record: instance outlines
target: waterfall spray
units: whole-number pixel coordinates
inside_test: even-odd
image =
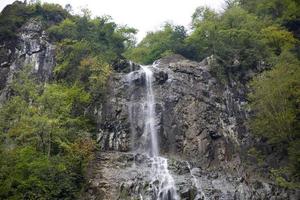
[[[155,104],[156,106],[155,98],[155,94],[153,88],[153,73],[152,68],[155,68],[155,63],[154,66],[142,66],[138,73],[140,76],[140,78],[144,78],[145,84],[145,96],[143,97],[142,108],[142,117],[144,126],[142,135],[139,139],[142,147],[138,149],[139,153],[146,153],[150,157],[151,163],[151,170],[150,179],[152,180],[150,184],[152,185],[154,194],[154,199],[161,200],[178,200],[179,198],[176,192],[175,182],[168,169],[168,159],[159,156],[159,151],[158,138],[156,124],[156,119]],[[132,134],[137,134],[135,129],[132,125],[138,120],[133,113],[133,103],[131,97],[128,105],[129,109],[129,118],[131,125],[131,130]],[[133,74],[137,74],[137,72],[131,72],[129,75],[129,84],[133,84],[132,80],[133,78]]]

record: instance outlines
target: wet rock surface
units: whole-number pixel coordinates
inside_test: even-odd
[[[287,190],[275,186],[267,179],[262,179],[253,172],[245,171],[243,160],[248,148],[254,141],[247,129],[245,124],[249,111],[245,108],[247,87],[241,83],[232,80],[224,86],[210,73],[210,57],[200,63],[187,60],[178,54],[158,60],[151,68],[154,79],[152,85],[155,96],[155,126],[158,138],[160,152],[168,161],[168,168],[175,183],[179,199],[224,199],[228,200],[235,199],[299,199],[299,191]],[[95,180],[95,176],[102,177],[106,186],[102,188],[89,183],[86,188],[84,197],[90,199],[157,199],[153,188],[159,185],[159,181],[155,182],[150,178],[152,170],[149,163],[149,157],[140,155],[143,150],[145,139],[143,139],[144,129],[145,91],[146,78],[142,69],[138,65],[122,64],[110,79],[106,102],[97,111],[99,127],[98,143],[102,152],[98,154],[100,161],[95,163],[101,168],[91,166],[89,178],[91,183]]]
[[[237,91],[237,88],[228,85],[224,86],[219,83],[210,73],[210,68],[207,61],[200,63],[189,61],[177,55],[159,60],[153,68],[154,76],[153,90],[155,91],[155,98],[156,126],[158,134],[161,152],[174,154],[182,156],[190,160],[213,165],[226,162],[232,159],[232,157],[238,155],[241,146],[246,144],[249,140],[249,135],[244,124],[247,112],[243,107],[245,103],[244,96],[245,91]],[[133,128],[137,137],[141,134],[143,129],[142,116],[142,100],[145,92],[142,86],[146,83],[142,74],[135,66],[135,72],[127,73],[128,71],[115,73],[110,82],[108,100],[104,105],[100,115],[100,121],[105,122],[100,125],[99,143],[102,149],[124,151],[129,151],[137,142],[136,138],[131,135]],[[138,120],[133,124],[129,123],[130,116]]]
[[[246,101],[247,86],[232,80],[226,85],[220,84],[210,72],[209,58],[200,63],[188,60],[179,55],[175,55],[158,60],[152,69],[154,78],[153,87],[155,94],[156,127],[161,151],[168,159],[169,170],[176,184],[177,193],[181,199],[272,199],[299,199],[299,191],[285,190],[277,187],[265,180],[260,180],[244,171],[242,165],[242,156],[245,150],[254,142],[245,125],[248,112],[244,106]],[[153,190],[159,183],[151,180],[151,163],[149,157],[131,151],[139,148],[143,129],[142,105],[145,95],[145,77],[140,70],[140,66],[124,60],[114,64],[115,73],[110,79],[105,103],[94,107],[93,115],[97,116],[98,136],[97,140],[101,150],[95,154],[95,158],[90,164],[87,176],[87,185],[81,196],[82,199],[116,200],[129,199],[157,199]],[[36,79],[43,82],[51,79],[55,61],[55,46],[49,41],[40,21],[36,20],[30,20],[19,29],[17,41],[0,41],[0,103],[4,102],[10,94],[9,85],[12,81],[16,72],[24,68],[28,65],[32,66],[32,73]],[[137,119],[134,123],[130,123],[130,118]],[[233,173],[225,173],[229,171]]]
[[[151,160],[147,155],[138,154],[115,152],[98,152],[94,161],[90,163],[90,168],[88,176],[88,182],[80,199],[86,200],[90,199],[99,200],[122,200],[137,199],[152,200],[157,199],[152,190],[156,182],[151,182]],[[238,200],[249,199],[271,199],[282,200],[287,199],[296,200],[298,196],[297,192],[286,191],[283,189],[279,189],[272,184],[251,179],[251,178],[236,177],[229,174],[225,174],[222,170],[210,171],[192,165],[186,161],[173,159],[169,159],[169,169],[175,181],[178,196],[183,200],[188,200],[195,199],[199,200],[208,199]]]

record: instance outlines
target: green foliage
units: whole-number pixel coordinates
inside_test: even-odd
[[[49,157],[33,148],[32,146],[22,147],[14,148],[13,150],[7,149],[0,151],[1,158],[6,158],[0,160],[0,198],[3,199],[75,199],[83,181],[83,176],[82,171],[84,160],[83,156],[90,156],[90,153],[84,154],[82,149],[80,151],[76,148],[72,148],[72,154],[65,156],[56,155]],[[82,148],[90,152],[92,150],[91,146],[83,146],[82,144],[89,145],[93,143],[82,140],[84,143],[80,144],[79,142],[73,144],[78,145]]]
[[[271,173],[275,180],[278,185],[285,188],[292,189],[298,189],[300,188],[300,184],[299,182],[295,182],[290,180],[287,180],[286,175],[290,173],[291,169],[289,167],[284,167],[286,168],[275,169],[273,169],[272,168]]]
[[[134,45],[134,37],[135,29],[124,26],[117,26],[108,16],[91,18],[89,10],[83,10],[83,16],[76,15],[72,16],[59,6],[54,4],[42,4],[38,3],[27,5],[19,2],[7,7],[0,17],[0,38],[11,39],[15,36],[16,30],[32,17],[37,18],[43,22],[52,42],[56,42],[57,50],[56,56],[55,79],[51,82],[42,84],[35,80],[31,74],[32,68],[28,67],[16,74],[10,86],[12,97],[0,107],[0,199],[75,199],[84,181],[85,168],[92,155],[95,145],[89,134],[94,131],[93,121],[86,113],[87,108],[93,103],[102,99],[108,78],[112,70],[112,64],[121,58],[125,50]],[[6,31],[11,31],[11,35],[7,34]]]
[[[136,31],[135,29],[126,27],[126,26],[119,27],[108,17],[99,17],[92,19],[86,9],[83,17],[75,16],[66,19],[59,24],[51,27],[48,30],[50,37],[57,42],[58,49],[57,54],[57,60],[58,64],[55,69],[56,79],[71,84],[77,83],[84,87],[85,90],[91,93],[95,97],[92,99],[98,99],[97,97],[102,94],[106,85],[106,82],[110,74],[113,63],[122,57],[122,55],[125,50],[133,45],[134,41],[133,35]]]
[[[253,147],[248,150],[248,155],[252,156],[253,157],[257,160],[257,164],[260,166],[262,166],[264,162],[265,157],[262,152],[259,151]]]
[[[149,32],[143,40],[139,44],[136,48],[132,48],[127,51],[124,55],[129,59],[141,63],[145,64],[149,64],[163,56],[172,54],[176,53],[180,53],[184,51],[184,40],[186,37],[186,31],[183,26],[174,26],[168,23],[164,25],[162,30],[155,32]]]
[[[284,150],[288,150],[289,160],[288,173],[292,174],[293,179],[297,181],[300,177],[300,157],[299,150],[300,136],[299,131],[300,129],[299,124],[300,109],[299,111],[300,103],[300,62],[294,55],[289,52],[285,51],[280,56],[275,67],[271,71],[266,71],[254,78],[251,84],[253,91],[249,96],[250,101],[250,105],[255,114],[250,121],[250,126],[253,132],[258,136],[267,138],[269,143],[276,145]],[[276,180],[281,180],[279,184],[284,184],[283,179],[285,178],[276,176]]]
[[[258,134],[269,138],[271,143],[286,142],[292,141],[297,134],[297,117],[300,113],[299,111],[300,93],[299,89],[300,85],[300,79],[299,81],[300,74],[299,61],[289,53],[285,53],[281,56],[277,65],[271,70],[263,73],[254,79],[251,85],[254,91],[250,94],[251,108],[255,111],[256,115],[251,124],[253,131]]]
[[[34,4],[27,4],[17,1],[16,2],[4,8],[0,15],[0,40],[16,39],[16,35],[17,29],[21,27],[25,22],[31,18],[40,18],[46,27],[59,22],[68,16],[70,14],[65,10],[58,4],[50,4],[46,3],[42,4],[38,3]]]
[[[89,45],[91,49],[97,53],[116,54],[113,56],[117,57],[121,55],[126,49],[125,43],[130,44],[133,39],[133,35],[136,31],[135,29],[126,27],[118,27],[115,23],[111,21],[111,18],[105,16],[92,19],[88,16],[82,16],[84,17],[76,16],[71,17],[73,18],[68,18],[63,21],[59,24],[53,26],[48,29],[48,32],[51,38],[58,41],[61,41],[65,39],[80,42],[86,41]],[[116,58],[107,58],[112,60]]]
[[[22,25],[24,23],[25,19],[26,18],[22,17],[28,15],[26,8],[26,7],[27,6],[22,3],[15,3],[15,4],[7,6],[1,13],[0,18],[0,40],[8,39],[12,39],[16,37],[15,33],[16,29]]]
[[[94,147],[93,141],[87,136],[91,129],[90,121],[84,117],[84,110],[90,102],[90,95],[77,85],[69,86],[61,84],[51,83],[43,86],[31,79],[28,75],[29,67],[25,71],[20,72],[11,87],[14,94],[0,109],[0,154],[1,158],[0,165],[0,199],[74,199],[84,180],[83,177],[84,169]]]
[[[296,21],[300,16],[299,9],[300,11],[300,5],[299,1],[293,0],[250,0],[252,1],[244,0],[240,0],[241,5],[246,9],[253,13],[254,13],[260,17],[268,19],[279,23],[288,25],[289,22]]]
[[[299,4],[292,0],[276,1],[278,0],[266,1],[227,1],[227,7],[223,13],[217,13],[207,8],[203,7],[197,8],[192,17],[193,32],[185,40],[186,47],[189,47],[184,55],[195,60],[201,60],[208,57],[215,62],[210,62],[211,68],[211,72],[224,84],[228,77],[236,79],[245,72],[250,71],[255,71],[260,66],[270,69],[253,78],[251,85],[253,91],[249,96],[250,103],[254,116],[249,120],[252,132],[259,137],[264,137],[273,145],[277,146],[284,151],[288,151],[289,161],[286,168],[286,173],[291,177],[292,181],[287,181],[281,173],[276,178],[280,184],[292,187],[294,181],[299,181],[300,167],[299,143],[300,139],[299,131],[300,101],[300,64],[299,59],[295,54],[295,49],[299,48],[299,41],[297,37],[298,28],[293,27],[297,22],[297,17],[300,13]],[[255,149],[250,149],[250,154],[257,158],[258,162],[262,164],[263,158]]]
[[[193,16],[198,16],[193,21],[194,30],[191,35],[187,40],[188,45],[193,46],[197,53],[195,59],[200,60],[214,54],[223,67],[228,68],[236,67],[243,68],[252,68],[256,66],[258,62],[264,58],[265,54],[261,40],[260,31],[262,27],[261,23],[255,16],[248,13],[239,7],[234,6],[225,11],[221,16],[207,8],[203,9],[199,8]]]
[[[111,72],[111,63],[118,57],[114,53],[110,54],[109,52],[99,52],[97,56],[96,53],[93,49],[93,46],[89,42],[84,40],[78,41],[63,40],[63,41],[59,43],[60,48],[57,55],[58,65],[55,69],[57,79],[62,80],[68,84],[72,84],[77,83],[83,86],[85,90],[89,92],[95,96],[99,95],[105,90],[106,82]]]
[[[49,158],[45,155],[37,151],[33,148],[29,146],[29,147],[20,148],[15,150],[2,152],[2,156],[10,159],[2,160],[1,163],[1,168],[0,175],[1,173],[0,195],[1,199],[74,199],[77,195],[73,192],[79,189],[77,185],[78,183],[79,185],[82,178],[79,174],[72,173],[72,167],[68,161],[69,160],[64,160],[60,157],[56,156]]]
[[[60,40],[66,37],[72,39],[72,38],[76,38],[77,32],[76,26],[75,22],[68,18],[67,18],[58,25],[51,26],[48,30],[49,35],[52,37],[56,38],[56,39]]]
[[[79,70],[81,76],[80,79],[84,84],[85,82],[85,87],[95,96],[99,96],[106,86],[107,80],[109,76],[111,73],[111,68],[109,64],[101,57],[100,56],[96,56],[94,57],[88,57],[81,60]]]
[[[269,26],[263,29],[262,28],[263,40],[268,46],[276,55],[280,55],[282,51],[289,50],[290,50],[300,41],[298,41],[294,38],[292,33],[287,31],[280,27],[273,25],[274,26]]]
[[[194,49],[195,49],[189,57],[194,59],[197,60],[201,60],[215,53],[217,45],[219,38],[217,34],[217,23],[219,22],[219,18],[218,14],[211,10],[205,7],[198,7],[192,17],[192,22],[194,30],[191,34],[186,40],[188,46],[190,46]]]
[[[257,15],[261,21],[265,22],[265,27],[259,30],[260,37],[265,49],[269,52],[264,60],[273,68],[255,77],[251,83],[251,87],[253,91],[249,96],[250,106],[255,115],[249,121],[250,127],[253,133],[260,137],[267,138],[268,142],[280,149],[288,152],[288,156],[289,162],[284,166],[278,169],[273,169],[272,171],[274,178],[278,185],[288,188],[299,188],[300,172],[300,162],[299,145],[300,137],[299,133],[300,99],[300,65],[299,58],[292,53],[293,49],[299,45],[299,41],[295,38],[297,31],[296,22],[299,17],[300,4],[292,0],[277,1],[279,0],[263,1],[252,0],[254,1],[240,1],[241,6],[249,12]],[[288,28],[291,32],[282,27],[282,25]]]

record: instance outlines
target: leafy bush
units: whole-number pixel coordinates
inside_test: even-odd
[[[175,53],[179,53],[184,51],[184,40],[186,37],[186,31],[183,26],[174,26],[168,23],[164,25],[162,30],[155,32],[149,32],[143,40],[139,44],[136,48],[129,49],[125,54],[128,59],[145,64],[149,64],[165,55],[169,55]]]
[[[295,181],[299,181],[300,175],[300,159],[299,148],[300,136],[299,132],[300,128],[299,123],[300,110],[299,112],[300,102],[300,61],[289,52],[283,52],[280,56],[277,64],[272,70],[264,72],[253,80],[251,84],[253,91],[249,96],[250,101],[250,105],[254,112],[254,115],[250,121],[250,126],[252,130],[257,136],[267,138],[269,143],[276,145],[280,148],[288,151],[289,161],[287,173],[289,173]],[[284,178],[276,177],[283,181]]]
[[[94,143],[89,137],[89,133],[91,129],[90,122],[84,115],[84,109],[90,101],[90,95],[81,88],[75,85],[69,87],[62,84],[52,83],[44,86],[31,79],[28,75],[29,67],[25,71],[20,72],[12,85],[12,89],[14,94],[0,109],[0,155],[2,159],[0,161],[0,199],[74,199],[84,180],[83,174],[87,163],[91,157],[94,147]]]
[[[12,4],[5,7],[0,15],[0,40],[16,39],[16,34],[18,29],[29,19],[34,17],[39,18],[43,21],[44,25],[47,27],[53,24],[58,23],[68,16],[70,14],[65,10],[58,4],[50,4],[46,3],[42,4],[38,3],[34,4],[27,4],[17,1]]]

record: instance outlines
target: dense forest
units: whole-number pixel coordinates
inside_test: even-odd
[[[173,54],[180,54],[192,60],[200,61],[209,56],[213,57],[213,72],[222,84],[226,84],[229,78],[248,83],[250,88],[248,99],[252,115],[248,122],[251,132],[258,138],[262,138],[277,151],[285,152],[289,158],[285,166],[271,170],[274,179],[278,185],[288,188],[300,188],[300,170],[300,3],[296,0],[235,0],[226,2],[226,8],[220,13],[206,7],[197,8],[191,18],[192,31],[188,32],[183,26],[166,23],[159,31],[149,32],[141,42],[136,44],[134,36],[137,31],[135,28],[117,25],[109,16],[93,17],[87,9],[78,14],[71,14],[70,4],[64,8],[57,4],[39,3],[28,4],[17,2],[4,8],[0,16],[0,41],[15,41],[17,30],[30,19],[40,20],[50,39],[56,46],[56,64],[53,79],[46,83],[42,83],[29,73],[32,65],[17,73],[16,77],[10,86],[11,96],[0,108],[0,199],[75,199],[85,182],[84,176],[87,164],[93,155],[93,151],[97,149],[95,120],[87,111],[92,104],[102,101],[105,95],[106,84],[114,65],[125,59],[144,64],[149,64],[162,57]],[[264,154],[254,147],[248,153],[257,156],[257,160],[263,160]],[[243,75],[250,70],[256,74],[251,80]]]

